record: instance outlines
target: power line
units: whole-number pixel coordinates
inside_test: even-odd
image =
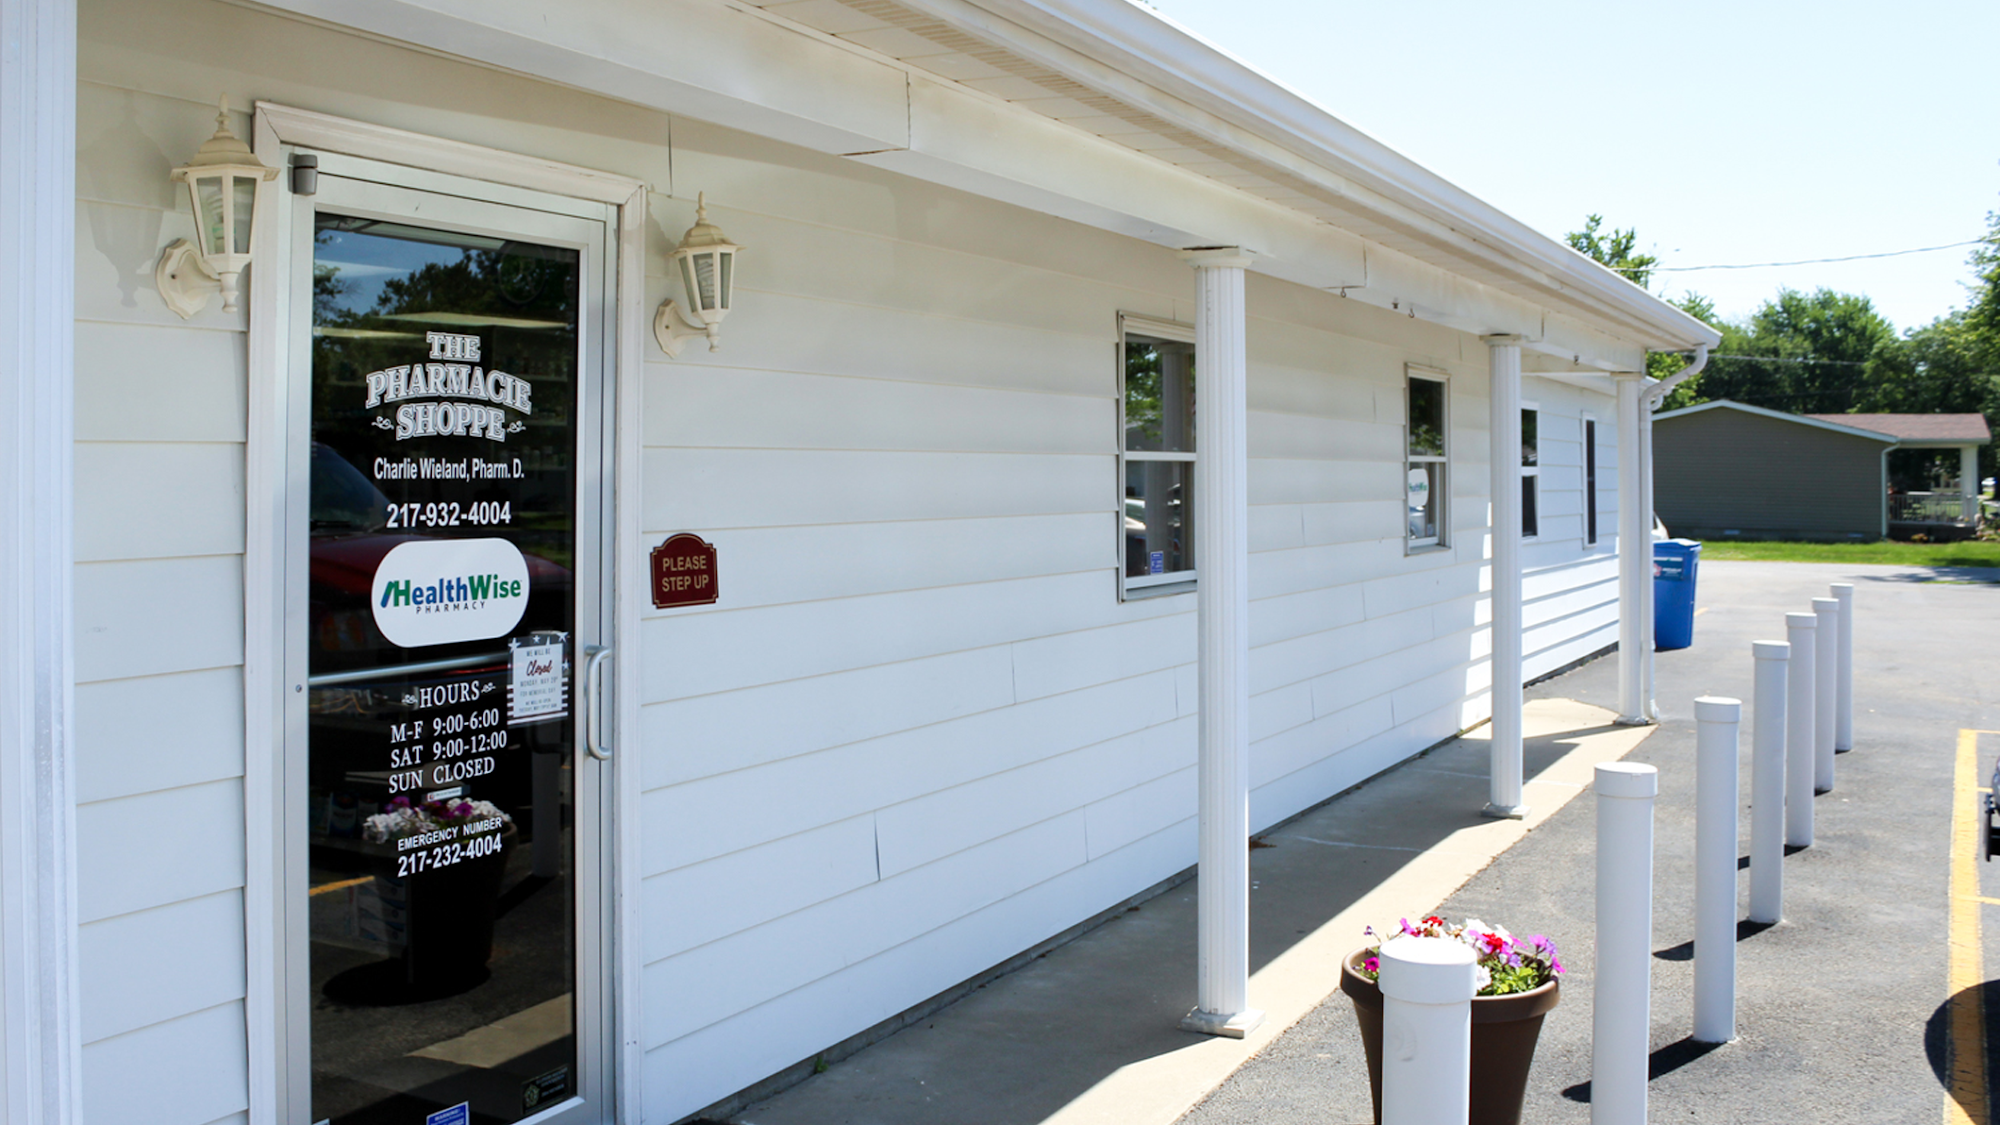
[[[1983,244],[1990,239],[1974,239],[1950,244],[1886,252],[1794,261],[1693,266],[1646,266],[1606,267],[1616,272],[1654,273],[1665,272],[1686,272],[1784,267],[1812,264],[1823,264],[1885,258],[1938,251]]]
[[[1711,359],[1726,359],[1758,362],[1835,365],[1863,367],[1868,365],[1868,361],[1844,361],[1827,359],[1756,356],[1725,354],[1715,354],[1710,356]]]

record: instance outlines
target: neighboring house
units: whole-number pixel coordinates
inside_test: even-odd
[[[1807,416],[1820,420],[1873,431],[1897,439],[1888,459],[1888,522],[1890,534],[1900,537],[1912,534],[1958,537],[1977,527],[1981,518],[1979,448],[1992,440],[1983,414],[1915,414],[1857,413]],[[1949,454],[1956,451],[1955,481],[1944,476],[1951,468]],[[1928,454],[1898,466],[1903,454]]]
[[[1902,448],[1961,449],[1965,465],[1976,466],[1977,447],[1990,439],[1982,416],[1873,414],[1793,415],[1722,399],[1654,416],[1655,511],[1674,535],[1695,538],[1874,540],[1919,523],[1935,532],[1953,525],[1969,526],[1978,514],[1976,467],[1963,472],[1969,503],[1956,494],[1917,503],[1890,497],[1888,452]]]
[[[1520,682],[1604,650],[1638,619],[1648,521],[1636,472],[1647,353],[1705,350],[1715,332],[1123,0],[484,0],[1,0],[10,94],[0,101],[5,367],[0,373],[0,944],[6,1001],[4,1101],[30,1120],[181,1125],[412,1121],[468,1100],[480,1120],[668,1125],[842,1044],[1188,870],[1204,833],[1227,847],[1491,716],[1517,803]],[[192,204],[170,175],[211,138],[221,95],[226,124],[276,177]],[[232,309],[174,242],[213,235],[253,254]],[[1239,1034],[1256,1001],[1202,977],[1198,1016]],[[1220,861],[1204,891],[1235,879],[1236,938],[1247,932],[1247,865]],[[712,349],[673,331],[724,300]],[[395,812],[396,798],[443,801],[447,824]],[[1242,941],[1201,957],[1240,985]]]

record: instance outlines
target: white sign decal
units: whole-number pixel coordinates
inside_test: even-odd
[[[429,436],[473,436],[504,443],[507,434],[525,430],[524,422],[508,420],[507,409],[532,415],[532,386],[526,379],[467,363],[430,362],[396,366],[365,374],[365,409],[397,403],[393,416],[375,415],[373,425],[385,430],[393,430],[397,441]],[[478,336],[428,332],[431,360],[480,360],[481,348]],[[439,399],[443,401],[404,402],[411,399]]]
[[[511,640],[511,673],[509,687],[509,723],[514,724],[564,716],[567,710],[566,679],[564,672],[564,642],[558,639],[548,643],[530,645]]]
[[[1408,506],[1412,512],[1422,511],[1428,504],[1430,489],[1429,475],[1425,469],[1410,469],[1407,474],[1407,486]]]
[[[375,623],[390,643],[406,648],[496,637],[510,632],[521,619],[527,603],[530,582],[525,558],[511,542],[496,538],[415,540],[397,545],[381,560],[372,583],[371,602]]]

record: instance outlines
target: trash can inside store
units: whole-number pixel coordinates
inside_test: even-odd
[[[1685,539],[1668,539],[1654,542],[1655,608],[1655,634],[1656,650],[1682,649],[1691,646],[1695,611],[1697,571],[1701,542]]]

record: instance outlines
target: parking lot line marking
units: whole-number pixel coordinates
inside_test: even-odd
[[[1948,989],[1948,1052],[1950,1079],[1944,1110],[1945,1125],[1990,1125],[1986,1076],[1987,1057],[1981,984],[1983,980],[1979,883],[1975,854],[1979,848],[1980,803],[1975,792],[1978,786],[1978,731],[1962,729],[1959,734],[1955,768],[1950,866]]]
[[[1981,896],[1973,896],[1973,900],[1983,904],[2000,906],[2000,899]]]

